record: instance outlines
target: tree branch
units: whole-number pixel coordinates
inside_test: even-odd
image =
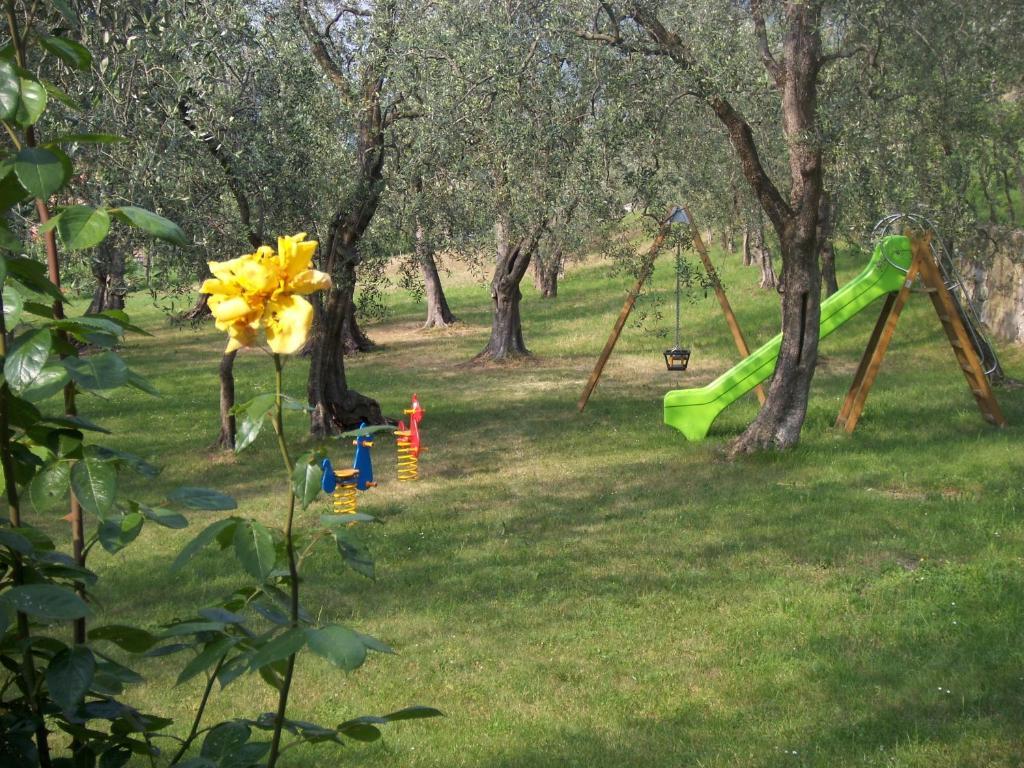
[[[762,0],[750,0],[750,10],[754,24],[754,29],[760,55],[763,64],[771,76],[777,88],[781,89],[785,82],[785,72],[784,63],[780,63],[773,55],[770,48],[762,4]]]
[[[177,107],[179,117],[191,134],[203,143],[220,165],[225,175],[228,186],[236,202],[241,222],[246,232],[246,238],[255,249],[264,244],[262,204],[257,203],[258,215],[258,223],[254,226],[250,203],[230,153],[225,147],[217,135],[211,131],[200,131],[192,115],[192,108],[187,94],[180,97]]]
[[[326,44],[324,36],[318,31],[309,14],[306,5],[306,0],[294,0],[294,10],[300,25],[310,44],[314,57],[320,65],[323,70],[337,87],[344,100],[351,105],[356,101],[352,92],[351,84],[343,69],[334,59]]]

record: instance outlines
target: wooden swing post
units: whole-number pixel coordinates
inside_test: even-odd
[[[637,281],[629,292],[611,333],[591,373],[577,404],[579,413],[584,410],[591,395],[615,346],[625,324],[646,281],[652,272],[655,259],[663,244],[671,227],[671,215],[660,224],[656,237],[644,258]]]
[[[577,403],[578,411],[583,412],[599,380],[646,280],[651,276],[655,260],[669,232],[677,209],[673,209],[660,226],[656,237],[644,258],[639,277],[629,293],[612,330]],[[750,352],[737,320],[691,214],[685,205],[680,208],[685,213],[694,246],[698,253],[714,289],[716,297],[728,324],[741,358],[746,358]],[[765,402],[766,397],[762,385],[757,385],[756,393],[761,404]]]
[[[716,270],[711,261],[706,247],[692,216],[688,208],[683,205],[683,210],[689,221],[693,244],[699,255],[706,272],[713,286],[717,300],[729,326],[735,344],[742,360],[750,355],[750,351],[734,312],[722,286]],[[754,389],[761,405],[765,404],[766,396],[763,388],[759,383]]]

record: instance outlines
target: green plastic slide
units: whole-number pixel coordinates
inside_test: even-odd
[[[779,334],[728,371],[704,387],[667,392],[664,399],[664,422],[680,431],[688,440],[697,441],[705,438],[712,424],[723,409],[772,376],[783,337]],[[901,288],[911,261],[910,240],[903,236],[887,236],[879,242],[867,266],[860,275],[821,304],[820,337],[826,336],[882,296]]]

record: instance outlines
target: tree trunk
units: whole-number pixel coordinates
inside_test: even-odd
[[[783,279],[787,288],[782,297],[782,343],[766,401],[755,420],[730,448],[730,456],[771,448],[782,449],[796,445],[805,418],[810,386],[817,360],[820,314],[820,274],[818,270],[814,230],[806,230],[800,235],[794,235],[783,248]]]
[[[535,254],[533,276],[534,274],[534,286],[542,298],[557,298],[558,280],[563,264],[563,254],[560,249],[548,256],[543,256],[540,250]]]
[[[236,444],[236,418],[232,410],[235,404],[235,394],[233,370],[234,361],[237,354],[237,350],[222,355],[219,369],[220,391],[220,431],[217,439],[211,448],[227,451],[233,451]]]
[[[123,252],[111,243],[104,241],[97,248],[91,260],[91,270],[96,280],[96,285],[92,300],[87,310],[87,314],[96,314],[106,310],[123,309],[127,289],[124,281],[125,261]]]
[[[492,318],[492,330],[487,345],[473,360],[489,359],[499,361],[524,357],[531,355],[523,340],[520,310],[521,293],[520,283],[528,268],[543,227],[537,227],[531,235],[520,240],[514,245],[509,241],[507,225],[499,221],[496,226],[497,261],[491,284]]]
[[[310,366],[307,391],[311,412],[310,430],[312,435],[322,437],[359,426],[361,422],[379,424],[385,421],[377,402],[348,388],[344,362],[346,351],[345,324],[354,322],[354,294],[358,253],[355,245],[365,228],[361,230],[352,226],[351,216],[340,213],[334,217],[325,254],[325,265],[332,274],[335,283],[322,301],[314,302],[315,312],[310,347]],[[350,325],[349,332],[358,331],[358,325]]]
[[[200,293],[191,309],[187,310],[181,315],[181,319],[194,323],[198,323],[212,316],[211,310],[208,307],[209,295]],[[206,262],[200,262],[196,267],[196,275],[197,279],[201,284],[208,275]]]
[[[790,0],[770,7],[783,30],[781,55],[776,59],[767,30],[763,0],[749,0],[758,53],[781,99],[782,127],[787,146],[790,194],[788,202],[782,195],[761,160],[752,127],[723,93],[698,77],[693,81],[696,95],[705,101],[725,128],[744,177],[778,235],[783,262],[782,343],[766,402],[755,420],[730,448],[732,455],[796,445],[806,413],[809,389],[817,357],[820,310],[820,275],[816,240],[818,212],[822,187],[822,154],[816,116],[818,75],[824,60],[822,53],[820,0]],[[688,45],[680,35],[665,28],[655,11],[638,2],[632,6],[630,16],[673,62],[689,73],[699,69]]]
[[[312,408],[310,431],[317,438],[358,427],[360,423],[379,424],[386,422],[376,401],[348,388],[344,362],[343,338],[341,328],[348,310],[345,305],[351,301],[351,292],[334,286],[328,293],[314,323],[312,350],[308,382],[308,399]]]
[[[817,235],[821,273],[826,296],[830,296],[838,291],[833,240],[837,212],[835,203],[830,193],[823,190],[820,200]]]
[[[751,266],[754,262],[752,251],[751,238],[751,225],[747,224],[744,230],[742,242],[742,266],[747,267]]]
[[[750,234],[752,259],[757,263],[761,271],[760,288],[768,290],[773,290],[779,287],[773,265],[771,251],[766,242],[762,223],[759,216],[759,221],[752,228]]]
[[[416,255],[423,275],[426,301],[427,305],[427,316],[423,329],[448,327],[458,320],[451,311],[445,296],[434,257],[433,247],[427,237],[425,228],[421,222],[417,221],[415,237],[416,241]]]
[[[348,289],[348,295],[346,299],[346,311],[341,330],[341,343],[345,353],[350,355],[360,352],[369,352],[376,348],[375,344],[362,330],[359,325],[356,312],[356,302],[354,297],[355,285],[354,269],[353,276]]]

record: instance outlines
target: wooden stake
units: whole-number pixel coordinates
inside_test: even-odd
[[[654,261],[666,238],[671,226],[670,222],[666,219],[661,225],[656,237],[644,258],[639,277],[627,297],[619,316],[586,384],[577,404],[580,413],[584,410],[591,395],[615,346],[625,324],[646,281],[652,272]]]
[[[691,235],[694,246],[698,253],[714,288],[715,294],[728,324],[736,346],[741,358],[744,359],[750,355],[750,351],[737,320],[709,256],[706,246],[696,226],[692,215],[687,207],[683,205],[683,210],[690,222]],[[765,403],[766,397],[763,387],[759,384],[754,388],[761,406]]]

